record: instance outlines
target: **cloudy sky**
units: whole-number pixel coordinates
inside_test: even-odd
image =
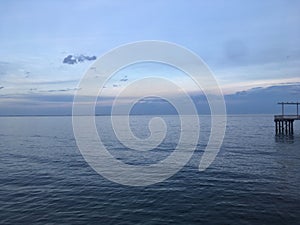
[[[262,101],[270,103],[267,110],[248,110],[252,113],[272,113],[274,109],[269,109],[277,100],[300,100],[300,13],[300,1],[293,0],[239,1],[184,1],[172,0],[134,1],[130,0],[84,1],[65,0],[41,1],[12,1],[0,1],[0,115],[45,114],[69,114],[72,103],[73,95],[82,76],[91,66],[94,61],[111,49],[130,42],[145,40],[162,40],[176,43],[190,49],[201,57],[213,72],[225,95],[226,103],[231,113],[246,113],[240,110],[250,104],[265,105]],[[152,69],[146,66],[142,69],[134,68],[130,71],[120,71],[106,86],[107,99],[122,86],[136,78],[137,70],[139,74],[148,72]],[[173,79],[184,83],[185,79],[175,72],[160,70]],[[190,90],[194,89],[191,83]]]

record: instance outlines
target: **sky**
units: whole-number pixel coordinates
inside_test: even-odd
[[[228,113],[272,113],[277,110],[276,101],[300,101],[300,13],[300,1],[293,0],[239,1],[155,0],[151,1],[126,0],[88,1],[61,0],[45,1],[32,0],[24,1],[10,0],[12,1],[0,1],[0,115],[59,114],[70,114],[73,100],[79,81],[97,58],[116,47],[128,43],[145,40],[161,40],[175,43],[189,49],[201,57],[213,73],[225,96]],[[121,87],[137,79],[138,75],[156,71],[186,86],[191,92],[195,86],[184,76],[173,69],[165,69],[165,66],[157,67],[139,65],[118,73],[107,83],[104,93],[107,100],[111,99],[119,92]],[[199,97],[204,93],[199,92]]]

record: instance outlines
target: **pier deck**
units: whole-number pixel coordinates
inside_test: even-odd
[[[277,135],[280,134],[293,135],[294,131],[294,124],[293,124],[295,120],[300,120],[299,109],[299,102],[279,102],[281,103],[277,103],[282,105],[282,114],[280,115],[275,115],[274,117],[275,127],[275,131]],[[284,112],[284,106],[286,105],[296,105],[297,107],[297,113],[294,115],[285,115]]]

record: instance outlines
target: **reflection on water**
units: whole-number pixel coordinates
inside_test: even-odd
[[[281,134],[277,134],[279,135],[275,135],[275,140],[276,142],[285,143],[294,143],[294,135],[290,134],[289,135]]]

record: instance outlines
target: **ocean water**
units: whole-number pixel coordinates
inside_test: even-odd
[[[71,117],[0,117],[0,224],[168,224],[300,224],[300,121],[295,122],[295,134],[291,136],[275,136],[273,115],[246,116],[229,116],[226,133],[222,147],[215,160],[207,170],[199,173],[198,166],[209,136],[210,120],[208,116],[200,116],[201,128],[200,139],[195,152],[188,164],[176,174],[163,182],[144,187],[130,187],[111,182],[98,174],[85,162],[76,144],[72,129]],[[164,116],[168,128],[165,141],[154,151],[142,153],[125,148],[112,133],[108,117],[96,117],[97,127],[103,141],[113,156],[129,164],[151,164],[163,159],[171,153],[178,140],[180,130],[178,116]],[[147,125],[150,117],[145,116],[133,116],[131,120],[132,128],[136,135],[142,138],[150,134]]]

